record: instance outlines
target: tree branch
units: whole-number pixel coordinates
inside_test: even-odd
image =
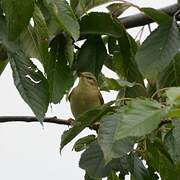
[[[154,22],[153,20],[144,14],[142,13],[138,13],[140,14],[136,14],[134,15],[128,16],[121,18],[117,19],[122,23],[123,23],[126,28],[127,29],[136,27],[141,26],[152,23],[153,22]],[[171,5],[160,9],[158,9],[166,13],[171,16],[173,16],[179,9],[180,11],[180,5],[176,4]]]
[[[0,116],[0,123],[11,122],[28,122],[26,123],[33,122],[39,122],[36,117],[32,116]],[[56,124],[63,125],[72,126],[74,121],[74,119],[70,118],[66,120],[64,119],[59,119],[55,116],[56,117],[49,117],[45,118],[43,122]],[[96,131],[99,129],[99,124],[95,124],[97,123],[93,124],[89,127],[89,128]]]
[[[37,118],[32,116],[0,116],[0,123],[9,122],[19,122],[17,121],[22,122],[38,122]],[[43,122],[52,123],[63,125],[66,125],[71,126],[74,120],[70,118],[71,119],[66,120],[64,119],[59,119],[56,117],[47,117],[49,118],[45,118]]]

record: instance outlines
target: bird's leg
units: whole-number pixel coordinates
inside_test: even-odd
[[[74,119],[70,118],[67,120],[68,125],[71,125],[69,126],[73,125]]]

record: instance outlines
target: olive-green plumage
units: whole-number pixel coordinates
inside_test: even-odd
[[[89,72],[84,72],[80,74],[79,84],[74,88],[69,96],[70,106],[71,106],[71,110],[75,118],[84,112],[89,110],[104,103],[102,96],[98,88],[97,80],[93,74]]]

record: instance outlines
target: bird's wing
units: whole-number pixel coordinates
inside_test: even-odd
[[[104,100],[102,94],[100,92],[99,90],[99,98],[102,106],[104,104]]]

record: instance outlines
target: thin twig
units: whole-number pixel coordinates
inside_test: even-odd
[[[150,35],[152,31],[151,29],[151,26],[152,25],[148,24],[148,28]]]
[[[115,101],[130,101],[134,99],[132,98],[127,98],[129,97],[125,98],[127,97],[123,98],[120,98]]]
[[[140,33],[139,38],[139,42],[140,42],[144,31],[144,27],[146,26],[143,26],[142,31]]]
[[[138,32],[135,37],[135,40],[138,39],[138,38],[140,34],[142,30],[143,32],[144,27],[145,26],[141,27],[141,28]]]

